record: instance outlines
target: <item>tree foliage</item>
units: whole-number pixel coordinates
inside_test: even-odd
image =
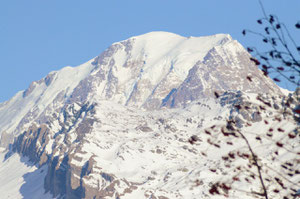
[[[300,84],[300,44],[296,44],[295,40],[294,40],[285,24],[280,21],[276,15],[267,15],[261,3],[261,5],[263,12],[263,17],[257,20],[257,22],[261,27],[261,32],[254,31],[250,30],[243,30],[242,33],[243,35],[247,35],[248,33],[257,35],[263,43],[267,44],[270,49],[264,52],[259,51],[256,47],[248,47],[247,49],[255,58],[250,59],[255,63],[258,67],[259,65],[265,76],[271,75],[273,80],[277,82],[283,81],[283,79],[290,82],[298,87]],[[300,21],[295,23],[294,28],[299,30],[300,35]]]

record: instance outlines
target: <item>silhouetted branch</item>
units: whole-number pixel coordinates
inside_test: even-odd
[[[248,47],[247,49],[249,53],[256,57],[256,61],[252,60],[258,66],[260,66],[265,76],[269,76],[269,74],[279,74],[272,79],[276,82],[281,82],[280,78],[283,78],[295,85],[298,86],[300,85],[300,46],[298,46],[284,23],[280,22],[276,15],[267,15],[261,1],[259,1],[262,9],[263,14],[263,18],[258,19],[257,23],[263,26],[264,33],[248,30],[243,30],[243,35],[246,35],[246,33],[250,33],[256,35],[262,39],[262,42],[268,44],[271,48],[269,51],[263,52],[260,51],[255,48]],[[298,22],[295,27],[300,29],[300,23]],[[292,46],[288,45],[291,41]]]

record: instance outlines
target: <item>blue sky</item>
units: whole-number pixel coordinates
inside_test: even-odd
[[[46,1],[36,0],[1,0],[0,8],[0,102],[7,100],[20,90],[26,89],[32,81],[41,79],[51,71],[60,69],[65,66],[75,66],[83,63],[98,55],[112,43],[137,35],[153,31],[167,31],[186,36],[199,36],[220,33],[229,33],[235,39],[239,41],[245,46],[263,46],[257,37],[243,37],[241,31],[245,28],[256,30],[260,29],[256,21],[262,14],[258,1],[254,0],[212,0],[208,1],[202,0],[153,0],[149,1],[139,0],[113,0],[109,1],[99,0],[51,0]],[[299,19],[300,0],[262,0],[268,13],[276,15],[291,28]],[[295,31],[291,32],[298,42],[300,33]],[[287,83],[283,83],[285,87],[292,88]]]

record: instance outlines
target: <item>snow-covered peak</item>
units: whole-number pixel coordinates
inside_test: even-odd
[[[52,72],[41,80],[32,83],[26,91],[19,93],[9,101],[0,105],[0,132],[16,133],[30,125],[32,121],[40,123],[47,122],[51,111],[58,111],[68,103],[75,103],[96,102],[100,100],[109,100],[123,105],[149,109],[159,109],[165,106],[171,107],[184,106],[190,102],[205,97],[210,97],[215,90],[224,91],[229,89],[246,91],[265,92],[264,86],[276,90],[276,85],[263,77],[255,67],[249,62],[249,55],[243,47],[228,34],[219,34],[202,37],[184,37],[173,33],[163,32],[152,32],[134,37],[113,44],[99,56],[77,67],[66,67],[58,71]],[[246,75],[258,76],[251,87],[245,79]],[[235,69],[239,69],[244,73],[237,73]]]
[[[221,33],[213,35],[207,36],[187,36],[189,37],[181,36],[181,35],[169,32],[161,31],[153,31],[140,35],[131,37],[128,39],[126,40],[135,39],[139,41],[155,41],[160,42],[165,40],[174,41],[177,39],[191,39],[195,41],[200,40],[211,40],[209,41],[217,40],[222,41],[220,40],[227,39],[232,40],[232,38],[229,34],[225,34]]]
[[[149,58],[156,60],[162,56],[169,57],[176,57],[182,54],[186,55],[189,54],[193,54],[197,53],[199,56],[198,60],[205,55],[211,48],[216,46],[225,44],[227,42],[232,40],[232,37],[228,34],[218,34],[210,36],[192,37],[185,37],[172,33],[160,31],[155,31],[138,36],[132,37],[127,40],[123,41],[124,42],[132,41],[133,45],[132,52],[133,56],[138,57],[142,52],[152,57]]]
[[[135,36],[129,38],[129,40],[131,39],[135,39],[139,41],[160,41],[172,39],[182,39],[186,38],[182,36],[174,33],[162,31],[152,31],[147,33]]]
[[[177,34],[167,32],[159,31],[154,31],[156,32],[151,32],[137,36],[135,36],[123,41],[115,43],[114,44],[126,43],[130,43],[132,46],[132,50],[131,55],[136,58],[140,57],[142,53],[149,59],[153,59],[152,61],[154,62],[158,59],[164,57],[177,57],[183,54],[185,55],[192,54],[198,54],[198,58],[199,60],[212,48],[216,46],[222,45],[230,41],[232,41],[232,37],[228,34],[218,34],[210,36],[193,37],[193,36],[188,37],[184,37]]]
[[[256,87],[257,84],[266,84],[270,87],[277,87],[270,81],[263,77],[257,68],[249,60],[249,54],[241,45],[228,34],[218,34],[210,36],[198,37],[184,37],[173,33],[163,32],[151,32],[138,36],[132,37],[126,40],[115,43],[103,53],[95,59],[95,64],[99,68],[97,88],[95,93],[97,93],[97,99],[108,99],[125,105],[129,105],[151,109],[161,107],[163,101],[167,101],[167,98],[186,81],[190,81],[192,75],[200,75],[197,81],[201,88],[199,89],[200,96],[210,95],[215,90],[226,90],[230,89],[265,92],[265,86],[260,86]],[[246,79],[247,75],[257,76],[254,86],[249,85]],[[229,74],[233,74],[235,79],[234,82],[229,79]],[[196,68],[199,68],[198,73],[189,73]],[[109,79],[109,83],[102,80]],[[194,100],[194,97],[188,100]]]

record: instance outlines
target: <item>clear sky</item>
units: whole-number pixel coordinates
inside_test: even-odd
[[[7,100],[13,96],[18,91],[26,89],[32,81],[41,79],[53,70],[58,70],[65,66],[75,66],[83,63],[98,55],[112,43],[152,31],[168,31],[184,36],[201,36],[222,33],[229,33],[233,38],[238,40],[245,46],[258,46],[263,45],[257,37],[243,37],[241,32],[244,28],[258,30],[259,26],[255,21],[263,15],[257,0],[141,0],[20,0],[0,0],[0,102]],[[268,13],[275,14],[292,29],[293,25],[300,19],[300,0],[262,0]],[[299,41],[300,30],[290,32]],[[292,87],[284,82],[284,86]]]

